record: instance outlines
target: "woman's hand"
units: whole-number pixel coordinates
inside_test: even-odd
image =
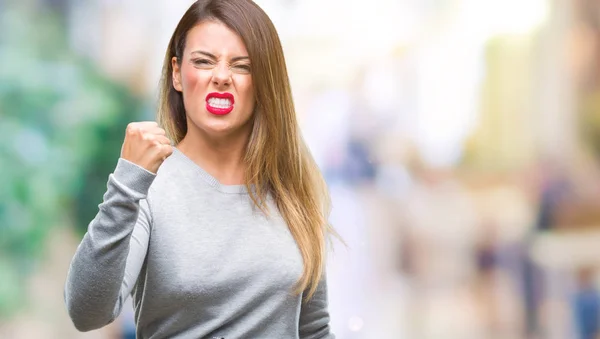
[[[173,150],[170,140],[165,136],[165,132],[156,122],[149,121],[145,122],[136,122],[130,123],[127,127],[124,141],[121,152],[121,158],[140,166],[153,173],[157,173],[158,169],[165,159],[172,154]]]

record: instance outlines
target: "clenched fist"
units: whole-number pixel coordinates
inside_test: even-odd
[[[157,173],[158,169],[165,159],[172,154],[173,150],[170,141],[165,135],[165,131],[157,125],[157,122],[137,122],[131,123],[127,126],[125,138],[121,152],[121,158],[122,158],[140,166],[153,173]]]

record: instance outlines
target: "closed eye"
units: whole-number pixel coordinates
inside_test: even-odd
[[[251,70],[251,68],[249,64],[237,64],[232,66],[232,68],[233,68],[240,71],[249,73]]]
[[[206,59],[195,59],[191,61],[194,65],[201,66],[209,66],[213,64],[210,60]]]

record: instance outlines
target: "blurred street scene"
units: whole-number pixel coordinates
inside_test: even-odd
[[[302,132],[328,181],[334,203],[330,221],[349,246],[334,241],[328,260],[330,310],[334,333],[341,339],[600,339],[600,1],[590,0],[256,0],[274,22],[282,39]],[[167,0],[0,0],[0,338],[118,339],[135,337],[131,304],[111,326],[88,333],[77,333],[66,314],[62,291],[69,262],[106,189],[106,181],[117,162],[126,124],[131,121],[154,119],[158,84],[165,49],[177,22],[192,1]]]

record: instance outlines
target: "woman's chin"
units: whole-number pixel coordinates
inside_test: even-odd
[[[204,131],[205,134],[212,137],[226,137],[234,135],[239,134],[248,128],[248,124],[243,124],[241,125],[237,123],[235,117],[233,116],[235,112],[230,113],[222,116],[214,115],[205,111],[206,115],[197,121],[197,125],[200,130]]]
[[[232,135],[237,133],[241,129],[237,126],[233,126],[232,124],[222,121],[220,122],[208,124],[203,127],[203,130],[207,132],[208,135],[222,137]]]

